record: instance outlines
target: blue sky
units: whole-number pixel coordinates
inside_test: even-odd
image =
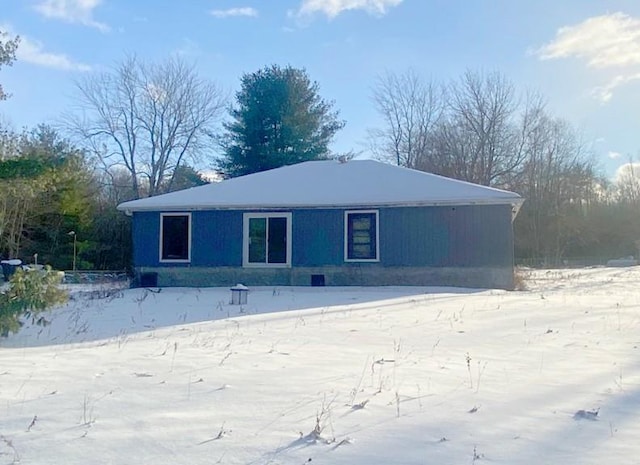
[[[546,97],[550,112],[568,120],[580,130],[603,172],[612,176],[617,168],[640,154],[640,1],[633,0],[209,0],[0,0],[0,29],[23,37],[15,66],[0,70],[0,81],[13,98],[0,103],[0,118],[18,128],[54,121],[73,107],[74,80],[84,74],[106,70],[129,54],[158,61],[176,53],[195,63],[201,76],[214,80],[231,93],[239,89],[239,76],[273,63],[305,68],[312,79],[318,81],[322,97],[333,101],[347,125],[337,136],[332,148],[337,151],[366,151],[367,130],[380,124],[371,100],[371,89],[378,75],[388,70],[402,72],[412,68],[426,77],[444,81],[457,78],[467,69],[503,72],[520,90],[535,89]]]

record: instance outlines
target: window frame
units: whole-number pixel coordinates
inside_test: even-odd
[[[243,213],[243,243],[242,266],[248,268],[290,268],[292,260],[292,212],[251,212],[249,213]],[[249,262],[249,228],[250,220],[255,218],[261,218],[266,220],[266,224],[265,237],[266,241],[265,254],[265,260],[268,260],[269,252],[268,244],[269,226],[269,218],[286,218],[286,256],[285,263],[270,263],[267,261],[258,263],[254,262]]]
[[[192,239],[192,216],[191,212],[162,212],[160,215],[160,223],[159,227],[160,231],[159,238],[159,263],[191,263]],[[177,259],[163,258],[164,232],[164,217],[187,217],[187,225],[188,229],[187,240],[187,259],[181,258]]]
[[[380,245],[379,222],[379,210],[370,210],[346,210],[344,213],[344,261],[353,263],[362,262],[366,262],[375,263],[380,262]],[[375,219],[375,258],[349,258],[349,216],[354,214],[373,214]]]

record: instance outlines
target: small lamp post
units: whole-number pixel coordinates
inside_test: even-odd
[[[72,230],[68,234],[68,235],[73,236],[73,262],[72,269],[75,273],[76,269],[76,265],[77,245],[77,239],[76,232]]]

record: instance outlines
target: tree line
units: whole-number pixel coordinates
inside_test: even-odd
[[[542,96],[534,92],[518,92],[514,84],[499,72],[484,73],[469,70],[457,79],[442,83],[420,77],[416,72],[410,70],[400,74],[389,72],[378,77],[372,93],[373,102],[383,121],[382,126],[370,131],[370,150],[380,158],[404,166],[488,186],[510,190],[522,195],[526,199],[514,223],[516,255],[521,262],[539,265],[559,265],[576,259],[594,263],[621,256],[638,255],[640,244],[640,222],[637,215],[640,204],[640,178],[632,168],[616,181],[608,180],[599,173],[593,154],[570,123],[549,113]]]
[[[0,256],[36,259],[59,268],[71,268],[74,238],[77,242],[78,268],[119,269],[128,267],[131,254],[130,220],[114,208],[123,201],[169,192],[209,182],[194,167],[211,166],[218,177],[229,178],[304,161],[354,155],[332,153],[328,146],[345,124],[332,102],[321,98],[319,84],[311,80],[305,69],[273,65],[243,75],[233,99],[214,81],[200,77],[194,67],[175,57],[153,64],[131,55],[110,70],[76,80],[75,111],[62,115],[56,127],[43,125],[17,132],[0,124]],[[516,220],[516,256],[531,264],[558,264],[571,257],[609,258],[637,254],[640,246],[640,220],[636,219],[640,198],[640,181],[633,168],[614,183],[600,176],[592,156],[573,125],[548,113],[541,95],[521,92],[503,74],[469,71],[445,84],[423,78],[412,71],[380,74],[371,92],[372,102],[382,122],[369,132],[369,150],[376,158],[399,165],[520,193],[526,200]],[[0,66],[13,63],[20,38],[9,38],[0,32]],[[0,99],[8,96],[0,86]]]

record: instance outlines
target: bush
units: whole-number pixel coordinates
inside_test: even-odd
[[[32,322],[41,325],[47,325],[47,320],[40,314],[49,307],[65,303],[68,297],[67,292],[58,287],[64,275],[47,267],[42,270],[30,270],[18,269],[15,274],[11,277],[8,290],[0,294],[0,336],[6,336],[19,330],[23,323],[22,317],[31,318]]]
[[[514,274],[514,290],[518,291],[522,291],[527,290],[527,286],[526,282],[529,277],[530,273],[526,271],[520,267],[516,267]]]

